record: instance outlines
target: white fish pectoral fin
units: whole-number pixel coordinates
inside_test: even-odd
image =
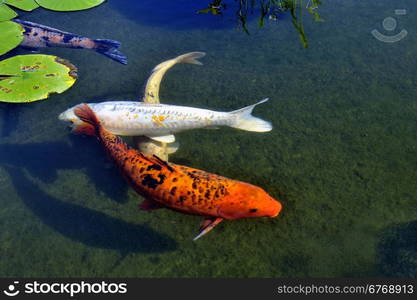
[[[154,136],[149,136],[148,134],[148,137],[156,141],[164,143],[171,143],[175,142],[175,136],[171,134],[170,135]]]
[[[176,152],[179,148],[179,142],[176,142],[166,145],[166,150],[167,154],[172,154]]]

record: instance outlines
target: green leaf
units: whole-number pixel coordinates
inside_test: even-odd
[[[19,45],[22,41],[24,37],[23,36],[24,29],[23,29],[21,25],[11,21],[2,21],[4,22],[0,22],[0,55],[2,55],[13,49]]]
[[[41,6],[45,8],[57,11],[72,11],[88,9],[99,5],[103,3],[106,0],[36,0],[37,3]]]
[[[0,101],[6,102],[19,103],[30,102],[48,98],[50,93],[61,93],[68,89],[75,83],[77,76],[77,68],[69,62],[55,56],[38,54],[36,55],[25,55],[15,56],[6,60],[0,61]]]
[[[4,0],[4,3],[11,5],[22,10],[29,11],[31,11],[39,7],[35,0]]]
[[[0,21],[10,20],[11,19],[17,16],[17,13],[13,10],[8,7],[8,6],[3,3],[3,0],[0,0]]]

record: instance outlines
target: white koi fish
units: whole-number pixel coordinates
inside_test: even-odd
[[[138,102],[124,101],[114,101],[98,103],[89,103],[88,106],[94,111],[103,127],[110,132],[116,135],[127,136],[146,136],[154,140],[164,143],[173,143],[175,140],[173,133],[191,129],[202,128],[211,128],[219,126],[227,126],[243,130],[257,132],[266,132],[272,130],[271,123],[255,117],[251,114],[256,105],[266,102],[269,99],[263,99],[257,103],[231,112],[221,112],[191,107]],[[77,126],[84,124],[74,113],[74,109],[82,105],[80,104],[67,110],[59,115],[59,119],[71,123],[74,131],[77,132]]]

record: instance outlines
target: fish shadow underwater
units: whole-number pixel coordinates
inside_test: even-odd
[[[9,137],[16,129],[19,122],[21,111],[21,107],[17,107],[15,104],[5,103],[0,103],[1,126],[0,127],[0,137]]]
[[[79,136],[70,136],[71,144],[62,142],[40,143],[14,144],[0,144],[0,164],[6,164],[27,169],[31,175],[46,183],[53,183],[58,177],[57,170],[77,170],[82,169],[97,189],[101,191],[109,198],[119,203],[125,203],[127,199],[128,186],[118,170],[108,160],[104,151],[100,145],[87,138]]]
[[[43,191],[30,180],[20,168],[3,165],[10,177],[18,195],[22,199],[26,206],[46,224],[61,234],[72,240],[80,242],[85,245],[97,248],[118,250],[124,256],[130,253],[157,253],[176,250],[177,246],[176,241],[165,235],[157,233],[145,225],[135,225],[106,215],[100,212],[76,205],[64,202],[47,194]]]

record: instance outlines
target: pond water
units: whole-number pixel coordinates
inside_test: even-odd
[[[376,1],[333,0],[324,2],[318,10],[326,22],[316,22],[306,13],[303,20],[309,48],[303,48],[289,15],[285,13],[278,21],[266,19],[263,29],[258,27],[257,11],[246,20],[250,35],[244,33],[236,20],[236,5],[231,0],[223,15],[195,14],[196,10],[205,8],[210,1],[133,1],[121,0],[108,2],[91,10],[71,13],[59,13],[40,9],[19,15],[23,19],[91,37],[115,39],[123,43],[121,50],[130,58],[128,65],[124,66],[91,51],[52,48],[41,51],[68,59],[79,68],[79,79],[69,91],[43,101],[22,105],[0,104],[0,276],[195,277],[416,277],[417,273],[417,71],[416,63],[417,23],[412,0]],[[191,130],[176,135],[181,145],[179,151],[170,157],[171,161],[261,186],[283,203],[283,210],[277,218],[225,221],[197,242],[191,240],[199,229],[200,218],[163,209],[150,212],[138,211],[137,206],[142,200],[128,185],[94,138],[71,135],[66,125],[56,119],[59,113],[77,103],[141,99],[143,85],[153,67],[165,60],[190,51],[204,51],[203,66],[179,64],[168,72],[161,85],[161,102],[226,111],[242,108],[268,96],[270,101],[257,107],[253,114],[272,122],[274,129],[268,133],[255,133],[226,128],[218,130]],[[375,29],[389,38],[407,30],[407,36],[393,43],[381,42],[370,33]],[[9,55],[28,54],[28,50],[16,49]],[[407,14],[396,14],[395,9],[405,9]]]

